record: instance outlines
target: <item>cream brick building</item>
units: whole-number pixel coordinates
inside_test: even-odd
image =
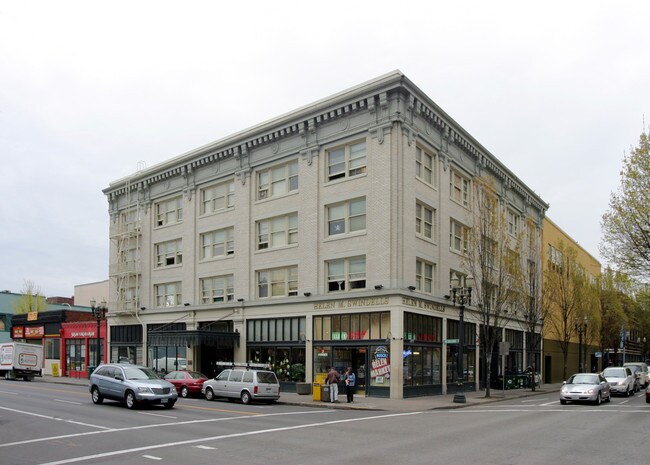
[[[451,273],[463,274],[461,255],[468,214],[467,197],[473,176],[485,169],[501,182],[502,199],[520,224],[530,217],[539,236],[547,205],[408,79],[398,70],[111,183],[104,191],[109,201],[111,249],[109,320],[111,359],[130,358],[166,371],[181,363],[212,376],[217,361],[269,362],[284,381],[286,389],[292,389],[294,381],[311,381],[328,366],[355,368],[361,394],[394,397],[444,393],[454,383],[455,347],[444,342],[458,336],[458,311],[447,298]],[[468,307],[465,328],[466,385],[470,389],[478,388],[480,355],[475,341],[478,330]],[[524,340],[522,325],[512,324],[513,338]]]

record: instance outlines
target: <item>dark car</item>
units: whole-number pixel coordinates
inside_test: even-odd
[[[122,402],[131,410],[142,404],[161,404],[167,408],[172,408],[177,400],[178,396],[174,385],[162,379],[151,368],[129,364],[105,364],[98,367],[90,376],[89,388],[94,404],[101,404],[105,398]]]
[[[181,397],[185,398],[192,394],[200,394],[203,384],[208,378],[203,374],[197,371],[177,370],[178,371],[173,371],[164,376],[164,379],[168,381],[175,386],[176,390]]]

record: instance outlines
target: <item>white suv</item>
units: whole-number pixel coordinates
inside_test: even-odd
[[[648,365],[644,362],[630,362],[622,365],[626,367],[634,366],[639,367],[639,370],[636,372],[638,376],[640,386],[643,388],[647,387],[650,383],[650,374],[648,371]]]
[[[224,397],[230,399],[241,399],[242,403],[247,404],[253,401],[261,401],[269,403],[277,401],[280,396],[280,386],[277,378],[274,372],[264,369],[253,368],[254,363],[246,365],[232,365],[232,368],[223,370],[216,378],[205,381],[201,391],[207,400],[211,401],[218,397]]]

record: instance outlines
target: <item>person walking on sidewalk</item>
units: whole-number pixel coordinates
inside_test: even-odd
[[[352,367],[348,367],[347,372],[344,378],[345,382],[345,387],[347,399],[347,403],[351,403],[354,402],[353,398],[355,389],[355,385],[356,377],[353,371]]]
[[[333,402],[338,402],[338,386],[339,374],[336,369],[332,367],[329,372],[327,378],[326,382],[330,387],[330,402],[335,403]]]

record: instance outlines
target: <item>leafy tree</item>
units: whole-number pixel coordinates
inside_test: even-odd
[[[603,237],[600,247],[601,254],[613,264],[630,275],[646,281],[650,278],[650,137],[646,132],[641,134],[638,146],[631,148],[631,153],[624,158],[621,174],[621,184],[617,192],[611,194],[609,211],[603,215],[602,220]]]
[[[30,280],[24,280],[24,286],[21,292],[21,297],[13,304],[15,314],[23,314],[31,312],[39,312],[45,310],[48,304],[45,297],[41,293],[40,289]]]

